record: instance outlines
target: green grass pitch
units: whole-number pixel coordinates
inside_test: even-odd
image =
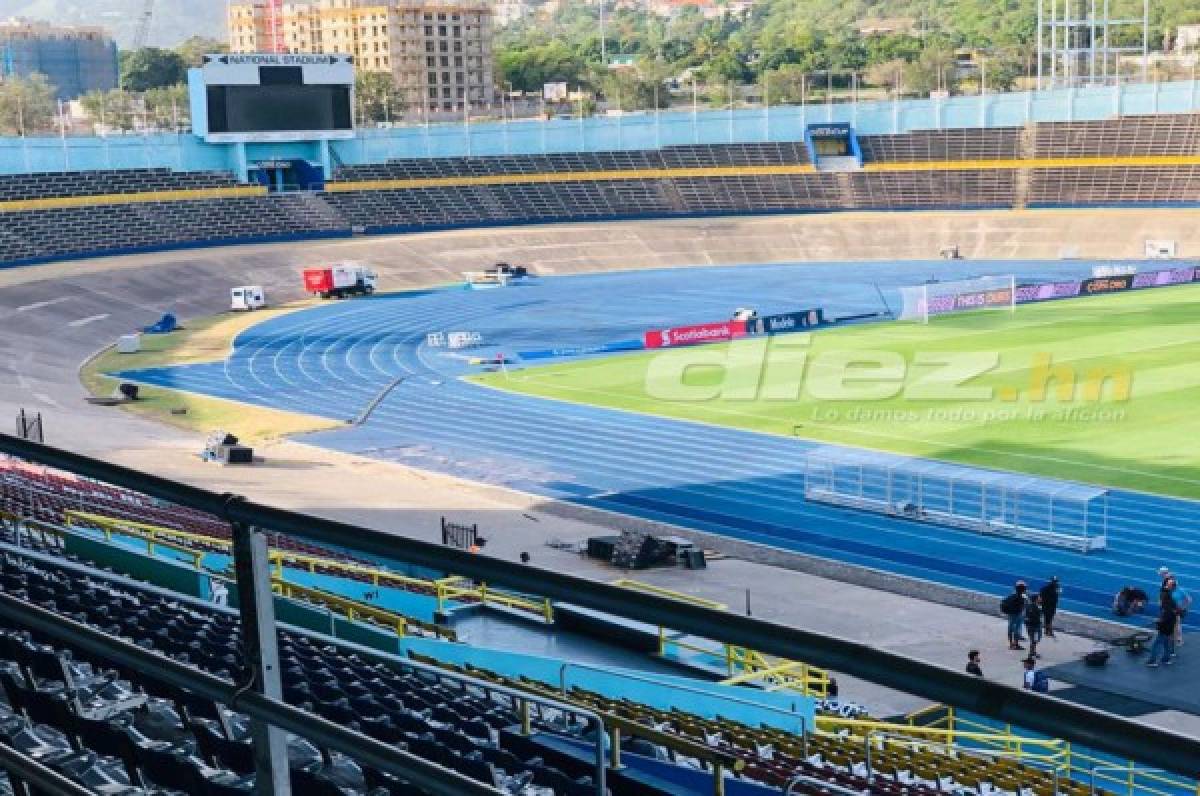
[[[472,377],[482,384],[537,396],[1015,471],[1200,499],[1200,284],[1020,306],[1015,312],[989,311],[938,317],[928,325],[898,322],[832,328],[812,334],[743,339],[733,343],[640,352]]]

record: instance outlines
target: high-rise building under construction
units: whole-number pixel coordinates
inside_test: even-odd
[[[117,48],[112,38],[104,29],[97,27],[69,27],[19,19],[0,21],[0,80],[14,76],[26,77],[35,73],[43,74],[54,87],[58,100],[70,100],[94,90],[110,90],[118,85]]]
[[[237,53],[273,52],[286,53],[336,53],[353,55],[359,71],[390,74],[408,109],[431,112],[450,112],[491,106],[494,95],[493,62],[493,14],[490,4],[476,0],[461,0],[457,2],[418,0],[316,0],[284,3],[279,0],[241,0],[230,5],[228,24],[230,51]]]

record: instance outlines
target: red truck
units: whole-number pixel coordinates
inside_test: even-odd
[[[305,289],[310,294],[320,295],[324,299],[360,295],[370,295],[376,290],[377,276],[375,272],[363,266],[355,264],[338,264],[333,266],[305,269],[303,273]]]

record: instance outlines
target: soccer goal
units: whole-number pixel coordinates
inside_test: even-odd
[[[931,281],[921,285],[901,287],[902,304],[899,319],[928,323],[931,317],[973,310],[999,310],[1016,311],[1016,291],[1015,276],[1011,275],[983,276],[960,280],[940,281]]]

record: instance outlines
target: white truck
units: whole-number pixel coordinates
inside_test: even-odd
[[[265,292],[263,286],[240,286],[231,288],[231,309],[235,311],[251,311],[266,306]]]
[[[360,295],[370,295],[375,292],[377,283],[377,274],[367,267],[353,263],[343,263],[330,266],[305,269],[303,273],[305,288],[308,293],[318,295],[324,299]]]

